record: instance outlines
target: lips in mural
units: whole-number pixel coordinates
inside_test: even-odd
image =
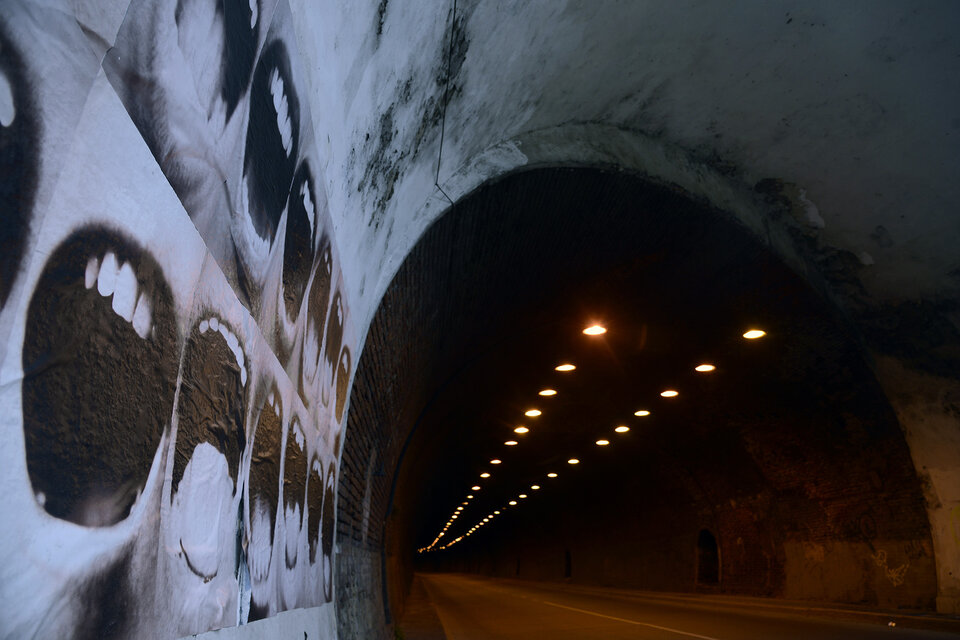
[[[181,371],[181,383],[177,408],[178,422],[172,474],[170,526],[177,535],[181,555],[189,569],[206,582],[215,577],[222,565],[232,565],[235,551],[230,543],[235,537],[234,531],[236,512],[233,505],[241,457],[245,447],[244,422],[244,391],[247,381],[246,356],[236,334],[217,315],[207,314],[194,327],[187,341]]]
[[[323,467],[320,459],[315,456],[310,466],[307,482],[307,530],[309,549],[309,560],[311,564],[316,564],[320,541],[320,526],[322,514],[324,491],[324,480]]]
[[[160,267],[150,254],[116,232],[100,227],[89,227],[71,234],[49,257],[28,307],[23,352],[22,405],[27,467],[37,500],[49,514],[84,526],[107,526],[124,519],[141,493],[163,433],[171,418],[178,361],[177,336],[171,292]]]
[[[320,390],[321,398],[324,406],[329,406],[339,361],[343,336],[344,312],[341,295],[338,290],[333,296],[326,325],[327,327],[322,359],[322,378]]]
[[[250,531],[248,549],[249,568],[254,589],[250,615],[251,620],[267,616],[266,603],[257,601],[257,587],[267,581],[270,570],[280,486],[281,439],[283,410],[278,390],[274,384],[264,400],[255,431],[250,463],[247,514]]]
[[[273,244],[292,183],[299,148],[300,116],[299,99],[292,83],[289,56],[282,41],[276,40],[266,46],[254,71],[250,101],[250,114],[247,131],[241,192],[249,219],[248,241],[251,249],[260,256],[266,256]]]
[[[217,9],[223,13],[223,20],[225,47],[221,72],[221,95],[227,107],[227,120],[231,116],[241,96],[248,86],[256,52],[261,12],[258,0],[224,0],[217,3]]]
[[[327,307],[330,297],[332,274],[332,255],[328,236],[324,234],[320,239],[317,263],[307,301],[307,323],[302,354],[302,374],[299,381],[298,392],[306,407],[311,407],[315,401],[313,394],[320,369],[321,348],[326,320]]]
[[[38,161],[38,127],[35,108],[24,73],[24,67],[18,52],[4,32],[4,25],[0,22],[0,209],[4,221],[0,225],[0,309],[4,305],[11,289],[13,280],[21,262],[36,188]]]
[[[308,161],[303,161],[297,170],[290,193],[287,211],[283,258],[283,305],[289,322],[295,322],[299,313],[314,256],[315,231],[317,223],[318,203],[312,174]]]
[[[285,562],[288,569],[296,568],[299,538],[303,519],[306,484],[307,461],[305,453],[305,437],[299,421],[295,417],[291,422],[284,453],[283,493],[285,536]]]

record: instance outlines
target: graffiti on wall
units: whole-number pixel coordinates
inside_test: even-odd
[[[6,491],[0,501],[0,637],[128,638],[177,637],[244,623],[295,608],[319,606],[332,621],[333,549],[337,464],[354,342],[318,156],[287,5],[229,0],[135,0],[128,9],[112,51],[81,73],[48,57],[71,58],[84,36],[68,4],[48,9],[12,2],[0,8],[0,194],[4,223],[0,236],[0,480]],[[65,117],[57,95],[75,95],[76,112]]]

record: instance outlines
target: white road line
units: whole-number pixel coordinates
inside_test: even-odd
[[[643,626],[699,639],[704,640],[718,640],[717,638],[697,634],[661,626],[621,618],[563,605],[546,601],[541,601],[545,604],[574,611],[599,617],[609,619],[639,626]]]

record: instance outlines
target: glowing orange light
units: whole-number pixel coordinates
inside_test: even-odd
[[[677,391],[673,390],[666,390],[660,393],[661,397],[670,398],[675,397],[679,395]]]
[[[471,490],[476,491],[482,490],[480,489],[482,488],[478,485],[475,485],[471,487]]]
[[[519,498],[523,499],[527,498],[527,494],[519,494]]]
[[[567,372],[572,371],[576,369],[575,365],[567,363],[559,365],[554,370],[562,372]]]
[[[513,500],[512,500],[507,503],[511,506],[513,506],[517,505],[517,501]]]
[[[514,429],[514,432],[520,434],[524,434],[529,432],[528,428],[524,426],[519,426]]]
[[[600,439],[596,441],[596,445],[601,446],[605,446],[609,445],[609,441],[604,439]]]
[[[557,394],[556,390],[547,388],[549,389],[544,389],[540,391],[539,390],[539,395],[542,396],[553,396]]]
[[[467,496],[468,501],[469,500],[474,498],[475,497],[471,494]]]
[[[550,478],[557,478],[558,476],[558,474],[553,472],[551,472],[546,475]]]
[[[491,461],[490,459],[490,464],[496,465],[501,464],[502,461],[499,459],[492,459]]]
[[[462,511],[463,509],[463,507],[462,506],[458,506],[456,510],[458,511]]]
[[[579,464],[580,461],[579,460],[575,458],[572,458],[567,461],[568,463],[569,464],[574,465]]]
[[[606,333],[607,329],[600,325],[592,325],[582,330],[584,334],[593,336],[597,335],[601,335]]]
[[[535,417],[540,416],[542,412],[540,410],[536,409],[530,409],[526,411],[525,410],[525,415],[529,417]]]
[[[484,517],[483,522],[488,522],[489,520],[489,518],[485,518]]]
[[[491,475],[487,472],[483,472],[485,473],[481,473],[480,476],[482,478],[489,478],[490,476]]]
[[[646,410],[639,410],[634,413],[635,416],[641,417],[645,417],[650,415],[650,411]]]
[[[534,490],[539,490],[540,488],[540,486],[535,484],[533,485],[531,485],[531,489]]]
[[[714,371],[716,367],[711,364],[706,363],[695,366],[695,370],[699,372],[709,372]]]
[[[747,339],[757,339],[765,336],[766,332],[762,330],[758,329],[750,329],[743,334],[743,337]]]
[[[510,440],[503,443],[507,446],[515,446],[519,443],[516,441]]]
[[[618,433],[625,433],[629,431],[629,427],[624,425],[621,425],[617,427],[616,426],[615,431]]]
[[[500,511],[498,510],[496,511],[494,511],[495,516],[500,514]]]

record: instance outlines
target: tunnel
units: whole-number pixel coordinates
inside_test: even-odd
[[[960,634],[960,158],[959,5],[948,0],[851,3],[583,2],[579,0],[310,3],[303,0],[6,0],[0,11],[0,638],[426,639],[503,638],[942,638]]]

